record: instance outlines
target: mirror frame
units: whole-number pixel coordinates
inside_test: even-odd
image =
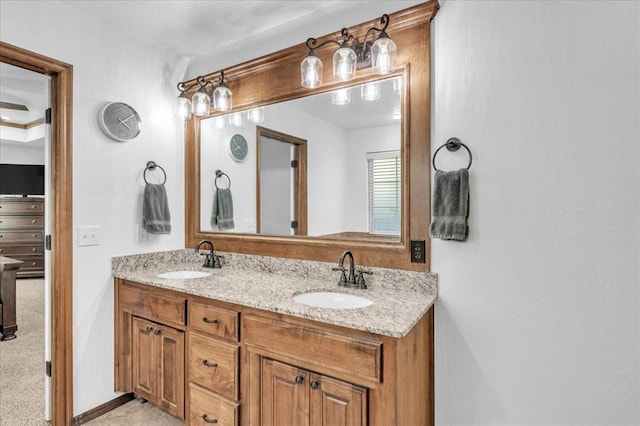
[[[430,271],[430,241],[429,237],[431,159],[430,138],[430,24],[438,8],[438,1],[433,0],[390,14],[390,22],[387,32],[397,45],[397,70],[392,74],[381,76],[374,74],[370,68],[358,70],[356,78],[345,83],[333,82],[331,63],[336,46],[328,45],[315,51],[324,63],[322,87],[315,89],[304,89],[300,83],[300,64],[308,52],[305,42],[226,69],[225,81],[234,93],[234,112],[302,97],[398,75],[403,75],[402,154],[403,161],[402,218],[400,242],[391,243],[345,239],[325,239],[321,237],[284,236],[206,232],[200,231],[200,120],[223,114],[215,112],[201,118],[193,116],[184,123],[185,141],[185,247],[192,248],[202,239],[210,239],[217,250],[249,254],[332,262],[337,262],[343,250],[351,250],[358,265],[425,271]],[[411,263],[410,240],[425,240],[425,263]],[[362,42],[367,29],[378,24],[376,19],[349,28],[349,32]],[[339,39],[340,29],[333,33],[317,38],[318,43]],[[206,79],[216,80],[220,72],[205,75]],[[189,86],[194,80],[184,83]]]

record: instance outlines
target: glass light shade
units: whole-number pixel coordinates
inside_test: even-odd
[[[243,116],[241,112],[236,112],[229,115],[229,124],[235,127],[239,127],[243,125],[244,123]]]
[[[214,109],[221,111],[230,111],[232,108],[232,93],[230,89],[222,82],[213,92],[213,101]]]
[[[309,55],[301,62],[301,83],[303,87],[308,88],[315,88],[321,86],[322,82],[323,64],[321,60],[317,57],[313,55]]]
[[[391,72],[395,69],[395,55],[397,48],[395,42],[385,35],[383,32],[378,39],[374,43],[371,49],[372,68],[379,74],[387,74]]]
[[[223,116],[216,116],[214,120],[214,124],[215,128],[220,129],[224,128],[226,124],[225,118],[227,117]]]
[[[192,113],[198,116],[203,116],[208,114],[210,105],[211,104],[209,96],[203,88],[202,88],[192,96]]]
[[[401,77],[397,77],[393,79],[393,90],[396,95],[401,95],[402,89],[402,81]]]
[[[340,89],[332,92],[332,104],[337,105],[345,105],[350,103],[351,96],[350,95],[350,89],[348,88],[343,88],[345,89]]]
[[[249,122],[256,123],[262,123],[264,120],[264,107],[257,107],[259,108],[254,108],[247,111],[247,119]]]
[[[181,119],[188,119],[191,114],[191,102],[183,92],[177,99],[177,116]]]
[[[354,50],[347,46],[342,46],[334,53],[333,60],[333,70],[334,78],[339,81],[345,81],[349,80],[355,76],[357,57]]]
[[[380,85],[377,83],[368,83],[361,86],[361,99],[367,101],[374,101],[380,99],[381,94],[380,91]]]

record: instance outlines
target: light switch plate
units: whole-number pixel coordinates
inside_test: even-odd
[[[78,246],[85,246],[100,245],[100,226],[78,226]]]

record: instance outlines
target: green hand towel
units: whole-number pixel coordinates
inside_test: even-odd
[[[234,229],[235,226],[233,218],[233,201],[231,192],[229,188],[218,188],[214,193],[212,210],[211,223],[212,226],[216,226],[220,230],[227,230]]]

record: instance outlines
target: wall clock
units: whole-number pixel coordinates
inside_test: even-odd
[[[241,134],[236,134],[231,137],[229,144],[229,154],[233,160],[238,161],[242,161],[246,159],[248,154],[248,144],[246,140]]]
[[[134,108],[122,102],[108,102],[101,110],[99,114],[99,123],[102,130],[109,138],[119,142],[126,142],[133,139],[139,135],[141,131],[141,118]]]

